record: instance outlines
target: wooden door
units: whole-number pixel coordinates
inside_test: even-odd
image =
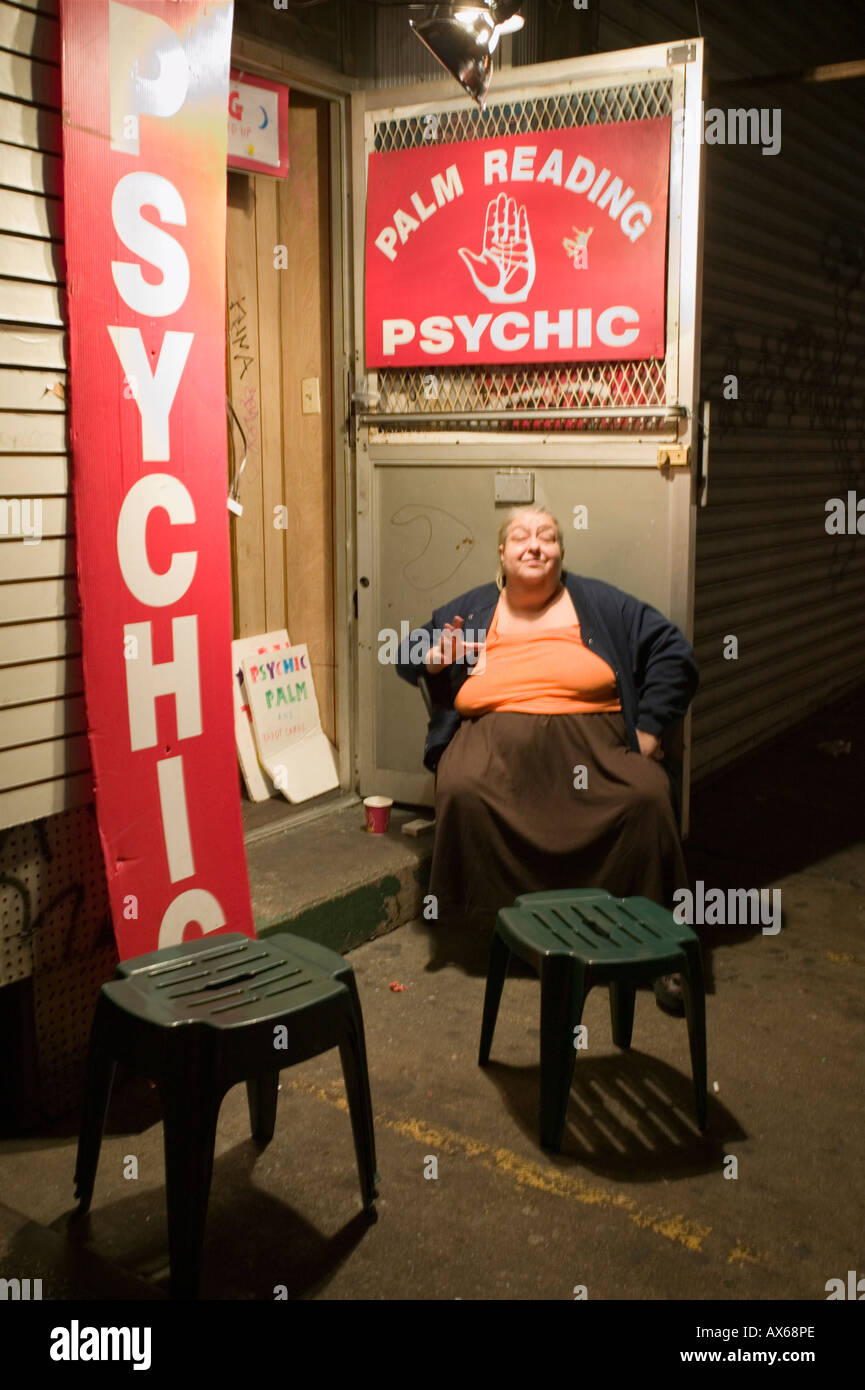
[[[231,516],[235,637],[286,627],[293,642],[308,644],[323,730],[336,745],[334,606],[332,396],[329,115],[327,102],[292,90],[289,111],[290,174],[286,180],[229,172],[227,254],[228,310],[227,352],[230,397],[247,439],[247,461],[238,487],[243,516]],[[235,430],[237,462],[243,451]],[[321,411],[314,410],[316,390]]]

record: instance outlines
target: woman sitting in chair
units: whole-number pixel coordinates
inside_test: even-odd
[[[671,908],[674,890],[689,886],[678,830],[672,784],[662,764],[661,737],[667,727],[684,716],[698,683],[693,650],[679,629],[654,608],[608,584],[564,571],[562,528],[548,512],[532,506],[509,515],[500,529],[498,580],[467,592],[434,612],[432,622],[410,634],[400,651],[398,674],[414,684],[425,674],[433,703],[423,763],[436,773],[435,802],[436,825],[429,891],[437,896],[439,915],[482,916],[486,922],[520,893],[558,888],[599,887],[618,897],[640,895]],[[671,1012],[683,1013],[678,976],[668,976],[655,983],[657,1001]]]

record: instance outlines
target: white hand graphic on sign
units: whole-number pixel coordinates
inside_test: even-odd
[[[459,247],[459,254],[469,271],[478,290],[492,303],[523,302],[527,297],[535,279],[535,256],[524,205],[518,208],[515,199],[501,193],[487,205],[482,252],[479,256],[467,248]]]

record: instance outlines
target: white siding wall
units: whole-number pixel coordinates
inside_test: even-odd
[[[0,828],[56,813],[89,801],[91,790],[81,667],[66,435],[65,270],[62,242],[62,185],[58,0],[0,0]]]

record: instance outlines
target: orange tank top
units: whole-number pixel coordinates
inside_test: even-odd
[[[608,663],[583,645],[577,617],[568,626],[544,629],[535,634],[517,633],[499,634],[497,606],[481,655],[454,699],[455,708],[460,715],[467,718],[494,711],[552,714],[581,712],[591,713],[621,710],[614,673]]]

